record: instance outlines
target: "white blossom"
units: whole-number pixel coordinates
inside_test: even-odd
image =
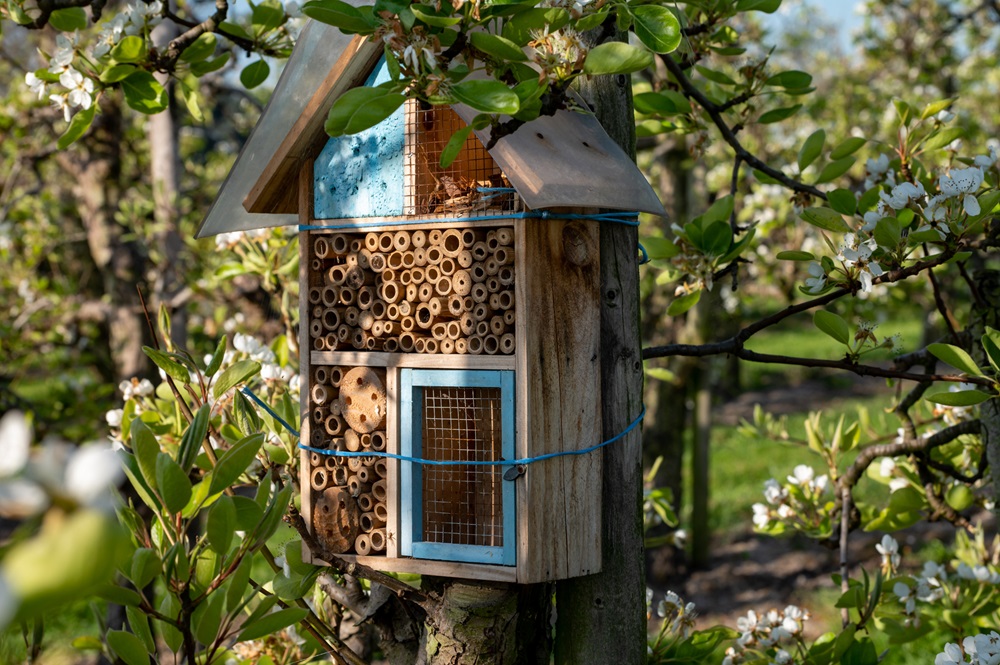
[[[942,175],[939,180],[939,188],[942,194],[947,197],[963,197],[963,209],[967,215],[974,216],[981,212],[980,206],[974,194],[982,184],[984,175],[982,170],[978,165],[964,169],[955,169],[948,175]]]
[[[825,287],[827,278],[825,271],[820,263],[815,261],[809,263],[808,270],[810,277],[805,280],[806,290],[812,293],[818,293]]]
[[[44,98],[47,83],[33,72],[28,72],[25,76],[25,82],[31,92],[35,94],[40,101]]]
[[[31,435],[31,429],[24,415],[18,411],[9,411],[0,421],[0,479],[12,476],[23,470],[29,458]]]
[[[759,503],[755,503],[752,507],[754,513],[752,519],[755,526],[759,528],[763,528],[766,527],[770,520],[770,511],[766,505]]]
[[[885,534],[880,543],[876,545],[876,549],[882,556],[882,566],[890,571],[895,571],[898,567],[901,560],[898,543],[891,535]]]
[[[75,32],[71,39],[63,34],[58,35],[56,39],[56,49],[49,61],[49,71],[54,74],[60,74],[64,71],[69,68],[75,56],[77,36]]]
[[[951,643],[945,645],[944,651],[935,657],[935,665],[957,665],[960,663],[964,663],[964,658],[961,650],[957,644]]]
[[[71,457],[66,467],[64,488],[66,492],[82,505],[111,507],[108,502],[111,496],[111,491],[122,475],[122,469],[120,461],[111,447],[96,444],[79,447]]]
[[[765,481],[764,492],[765,500],[770,504],[774,505],[781,502],[785,498],[787,497],[787,491],[774,479],[772,478]]]
[[[69,90],[68,100],[70,105],[86,109],[90,108],[92,101],[92,93],[94,89],[94,84],[92,79],[83,76],[80,72],[75,69],[68,69],[60,75],[59,82]]]
[[[106,421],[109,427],[115,428],[120,427],[123,419],[123,409],[114,409],[108,411],[105,415]]]
[[[879,470],[880,476],[884,478],[891,477],[896,467],[896,464],[894,459],[890,457],[885,457],[880,460]]]
[[[793,474],[787,477],[788,482],[795,485],[808,486],[814,478],[815,471],[809,465],[799,464],[793,470]]]
[[[880,198],[895,210],[901,210],[907,207],[911,201],[915,201],[923,197],[927,193],[921,183],[917,183],[903,182],[893,188],[890,194],[880,193]]]
[[[49,94],[49,99],[55,109],[63,111],[64,121],[69,122],[72,116],[67,94]]]
[[[974,158],[974,164],[979,167],[984,169],[993,167],[1000,164],[1000,148],[995,144],[989,147],[989,153],[986,155],[981,155]]]
[[[127,401],[136,397],[143,397],[152,395],[154,391],[154,387],[151,381],[147,379],[142,379],[132,378],[134,379],[122,381],[118,387],[123,394],[123,398]]]

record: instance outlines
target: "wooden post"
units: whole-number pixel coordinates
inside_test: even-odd
[[[556,600],[558,618],[556,628],[555,663],[638,665],[646,660],[646,615],[641,503],[642,490],[641,435],[638,427],[620,441],[603,449],[602,573],[558,582]],[[603,223],[600,230],[601,272],[601,373],[603,389],[602,416],[604,440],[623,432],[642,410],[642,366],[639,329],[638,229],[626,225]],[[629,78],[621,76],[595,76],[582,82],[581,91],[609,135],[634,157],[635,137]]]

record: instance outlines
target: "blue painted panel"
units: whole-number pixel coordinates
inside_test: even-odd
[[[400,555],[427,559],[514,566],[516,561],[516,482],[502,481],[502,498],[504,541],[503,547],[492,547],[426,542],[422,540],[422,468],[419,464],[403,461],[401,465],[400,504],[401,517],[400,540]],[[515,423],[514,372],[490,370],[428,370],[403,368],[400,373],[400,450],[402,455],[417,457],[422,456],[422,387],[468,387],[501,388],[501,452],[503,459],[515,459]]]
[[[345,218],[401,215],[403,208],[404,130],[404,111],[401,107],[388,118],[376,126],[357,134],[329,139],[314,164],[314,211],[317,219],[340,219]],[[374,86],[389,80],[388,71],[383,60],[366,82],[366,86]]]

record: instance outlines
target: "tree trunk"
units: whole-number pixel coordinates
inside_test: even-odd
[[[618,442],[603,449],[602,536],[602,573],[558,582],[555,663],[632,665],[646,662],[646,614],[641,505],[642,489],[641,433],[638,427]],[[606,223],[601,225],[601,354],[603,439],[622,433],[642,410],[642,366],[639,331],[638,236],[636,227]],[[609,135],[634,157],[635,137],[630,84],[628,76],[597,76],[584,81],[581,91]]]
[[[985,326],[1000,330],[1000,271],[982,269],[976,273],[975,282],[979,305],[973,309],[975,318],[970,329],[972,333],[972,356],[980,366],[989,366],[980,342]],[[992,494],[995,504],[994,513],[1000,517],[1000,400],[990,399],[980,405],[981,430],[985,445],[993,489]]]

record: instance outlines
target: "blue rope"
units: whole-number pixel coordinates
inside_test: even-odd
[[[638,247],[642,255],[642,259],[637,263],[640,265],[644,265],[650,262],[650,259],[647,251],[641,243],[638,243]]]
[[[432,223],[451,223],[506,220],[513,219],[523,219],[592,220],[619,223],[635,227],[639,227],[638,213],[630,212],[600,213],[591,214],[557,213],[546,210],[539,210],[526,212],[446,218],[428,218],[397,220],[382,220],[364,223],[358,223],[334,225],[299,225],[299,231],[320,230],[339,230],[360,229],[372,227],[391,226],[424,225]]]
[[[588,454],[620,440],[640,425],[647,411],[643,404],[640,414],[623,431],[611,438],[593,446],[584,449],[555,452],[533,457],[504,461],[435,460],[376,451],[341,451],[311,447],[301,443],[297,444],[299,449],[335,457],[379,457],[430,466],[510,466],[527,465],[544,460],[562,456],[576,456]],[[301,433],[293,428],[260,399],[247,387],[242,387],[241,392],[255,402],[298,439]]]

